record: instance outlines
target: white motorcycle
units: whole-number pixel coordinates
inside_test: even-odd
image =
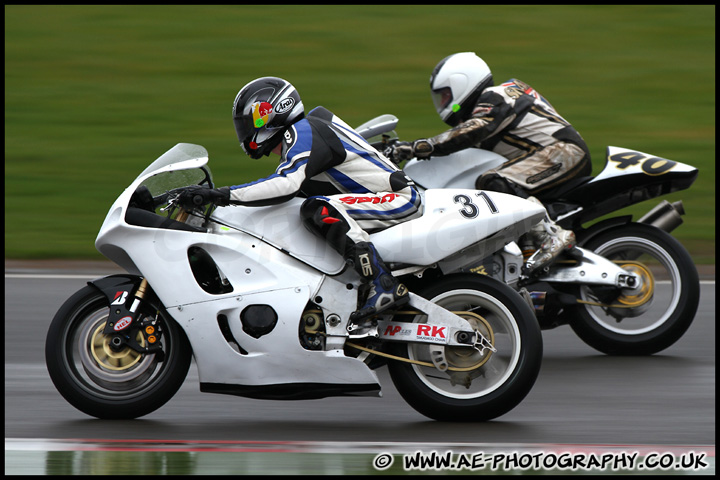
[[[505,414],[521,402],[537,379],[542,357],[542,338],[530,303],[507,285],[488,277],[461,273],[442,275],[473,258],[494,252],[531,228],[546,213],[540,205],[499,193],[457,189],[424,191],[424,216],[371,235],[376,248],[410,289],[410,303],[400,311],[388,311],[356,327],[348,319],[357,306],[358,277],[342,258],[302,225],[298,214],[302,198],[266,208],[234,206],[185,209],[178,202],[180,187],[203,185],[213,187],[207,152],[202,146],[179,143],[146,168],[113,203],[96,239],[97,250],[129,272],[93,280],[63,304],[52,321],[46,339],[46,364],[53,382],[65,399],[82,412],[100,418],[126,419],[144,416],[165,404],[180,389],[194,355],[199,373],[200,391],[266,399],[308,399],[349,395],[380,396],[381,387],[374,369],[386,363],[397,390],[413,408],[432,419],[452,421],[485,421]],[[483,215],[469,215],[483,209]]]
[[[698,169],[689,165],[624,148],[608,147],[606,166],[599,175],[574,180],[542,199],[549,216],[565,229],[574,230],[582,257],[565,257],[543,270],[540,275],[529,278],[521,274],[522,257],[516,243],[486,257],[477,257],[475,264],[457,270],[488,274],[516,288],[529,289],[542,330],[568,324],[585,343],[604,353],[620,355],[644,355],[656,353],[671,346],[687,331],[695,316],[699,301],[699,280],[697,270],[688,252],[669,232],[681,224],[684,211],[681,200],[672,204],[664,201],[635,222],[629,215],[606,218],[610,214],[629,205],[688,188],[697,179]],[[404,164],[403,171],[421,188],[475,188],[477,178],[483,173],[501,165],[507,159],[490,151],[470,147],[450,155],[423,160],[411,159]],[[398,120],[394,115],[381,115],[358,127],[357,131],[380,151],[397,141],[396,127]]]

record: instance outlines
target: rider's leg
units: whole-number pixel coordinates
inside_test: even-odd
[[[363,277],[364,281],[359,297],[358,310],[351,314],[350,319],[356,322],[391,308],[396,308],[406,304],[409,300],[407,288],[394,277],[384,263],[371,242],[359,242],[351,246],[346,261],[351,262],[354,269]]]
[[[520,238],[520,245],[526,258],[526,262],[523,269],[525,274],[530,274],[548,266],[555,260],[562,251],[569,250],[575,247],[576,243],[574,232],[562,228],[549,218],[547,214],[545,218],[527,233]],[[516,182],[496,172],[489,172],[477,179],[476,188],[501,192],[518,196],[538,204],[543,205],[536,197],[532,196]]]
[[[562,228],[549,218],[546,213],[546,217],[539,223],[534,226],[521,240],[521,244],[525,241],[529,240],[536,249],[529,257],[526,261],[524,268],[526,275],[550,265],[558,256],[563,251],[573,249],[576,245],[576,241],[574,232]],[[527,200],[542,205],[542,203],[534,197],[528,197]]]
[[[305,225],[316,234],[326,239],[329,245],[343,256],[347,264],[353,268],[364,280],[358,295],[358,308],[349,318],[356,322],[388,309],[401,306],[408,302],[409,298],[407,289],[391,273],[369,239],[369,235],[344,211],[334,206],[327,197],[311,197],[302,204],[301,213]]]

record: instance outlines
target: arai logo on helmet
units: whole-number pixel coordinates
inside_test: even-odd
[[[295,103],[294,99],[292,97],[288,97],[288,98],[282,100],[277,104],[276,111],[277,114],[282,114],[292,109]]]

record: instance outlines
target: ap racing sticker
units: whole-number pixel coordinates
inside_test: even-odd
[[[405,341],[418,341],[442,344],[448,344],[448,327],[435,325],[394,322],[379,322],[378,331],[382,339]]]

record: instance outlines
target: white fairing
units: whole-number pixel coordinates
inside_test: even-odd
[[[439,189],[423,192],[423,216],[370,235],[371,240],[384,260],[389,262],[424,266],[431,265],[501,231],[499,238],[507,243],[515,239],[544,217],[545,211],[541,206],[517,197],[496,192],[482,192],[475,190]],[[269,207],[232,207],[218,208],[213,217],[229,227],[247,232],[286,252],[290,255],[327,274],[335,275],[341,272],[345,265],[343,258],[324,241],[305,228],[298,214],[302,200],[294,199],[283,204]]]
[[[503,157],[491,151],[474,148],[468,148],[444,157],[432,157],[428,160],[422,160],[412,159],[406,163],[403,169],[418,185],[424,188],[467,188],[474,189],[477,178],[489,170],[496,168],[507,160]],[[659,175],[669,172],[690,172],[697,169],[692,166],[630,149],[610,146],[607,150],[607,159],[603,170],[588,183],[600,182],[614,177],[627,176],[635,174],[652,176]]]
[[[207,151],[196,145],[178,144],[149,167],[120,195],[108,213],[96,240],[96,247],[104,255],[129,271],[144,276],[167,310],[185,331],[192,346],[201,382],[245,387],[303,383],[379,386],[377,376],[361,360],[344,356],[342,348],[347,332],[345,328],[349,315],[355,309],[358,279],[353,271],[343,271],[343,258],[301,225],[299,214],[300,199],[271,207],[218,207],[206,233],[132,225],[125,221],[130,197],[140,185],[146,185],[165,173],[182,180],[207,163]],[[432,264],[490,236],[506,243],[525,231],[545,213],[543,208],[521,199],[497,193],[472,190],[430,191],[425,194],[425,212],[422,217],[373,235],[372,239],[386,261],[426,265]],[[299,321],[310,300],[319,305],[325,315],[336,314],[343,322],[327,331],[327,350],[304,350],[298,339]],[[228,293],[212,294],[204,290],[194,278],[188,258],[188,250],[194,246],[200,247],[209,253],[234,290]],[[278,321],[273,330],[257,338],[246,333],[240,320],[242,312],[250,305],[268,305],[277,313]],[[224,337],[218,325],[219,316],[225,316],[233,336],[247,353],[238,352]]]
[[[289,201],[279,205],[260,207],[229,206],[216,209],[212,217],[231,227],[251,234],[303,261],[323,272],[330,274],[340,273],[345,266],[344,259],[324,241],[311,232],[303,225],[299,213],[303,199],[295,198]]]
[[[468,148],[446,156],[438,157],[432,157],[428,160],[410,159],[402,169],[422,188],[452,188],[475,189],[475,182],[479,175],[491,169],[496,168],[506,161],[505,158],[493,152],[476,148]]]
[[[610,146],[607,149],[607,160],[604,168],[590,183],[602,181],[610,178],[637,174],[654,176],[663,174],[669,171],[678,172],[690,172],[696,170],[696,168],[686,164],[679,162],[658,157],[657,156],[625,148]]]
[[[139,227],[124,222],[124,207],[116,204],[111,210],[96,241],[97,248],[111,259],[130,264],[145,277],[168,311],[184,330],[192,346],[201,382],[245,386],[308,383],[378,385],[377,375],[361,361],[345,356],[341,350],[307,351],[298,342],[298,322],[308,302],[325,283],[339,283],[333,279],[325,279],[321,272],[246,233],[231,229],[215,233],[201,233]],[[187,256],[190,246],[199,246],[209,252],[235,290],[227,294],[213,295],[203,290],[194,279]],[[270,333],[255,339],[243,330],[240,315],[249,305],[270,305],[278,315],[278,324]],[[249,354],[240,354],[225,340],[217,323],[218,315],[226,315],[233,336]],[[327,305],[333,309],[333,302],[355,305],[336,294]],[[344,284],[336,291],[356,294],[356,290],[348,291]]]
[[[544,217],[545,209],[541,206],[523,199],[502,193],[464,189],[432,189],[425,192],[423,201],[424,213],[422,217],[395,226],[371,235],[371,239],[378,251],[385,261],[415,265],[431,265],[484,240],[490,238],[500,243],[498,248],[515,239],[527,231]]]

